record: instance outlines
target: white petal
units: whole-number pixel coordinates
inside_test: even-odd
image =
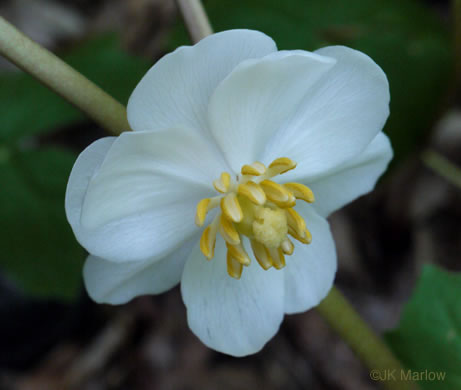
[[[313,181],[307,182],[305,179],[301,181],[309,186],[312,190],[316,199],[313,206],[318,214],[326,217],[331,213],[349,203],[360,196],[370,192],[374,187],[378,179],[385,171],[392,157],[392,149],[388,137],[382,133],[380,133],[362,153],[326,175]]]
[[[308,228],[312,235],[312,241],[309,245],[302,244],[293,239],[295,246],[294,253],[286,258],[286,266],[284,270],[285,282],[285,312],[288,314],[303,312],[317,305],[328,293],[333,285],[334,278],[337,267],[337,263],[335,245],[330,231],[328,222],[322,217],[317,215],[311,206],[303,204],[295,207],[305,220]]]
[[[323,56],[328,56],[337,60],[336,65],[311,87],[296,113],[271,139],[262,162],[269,162],[278,157],[283,156],[289,157],[298,163],[297,169],[286,174],[287,180],[294,180],[300,169],[304,171],[304,176],[308,175],[312,177],[319,176],[359,154],[376,136],[382,130],[389,113],[389,88],[386,76],[378,65],[365,54],[349,48],[337,46],[320,49],[316,53]]]
[[[85,149],[78,157],[74,165],[70,175],[66,191],[65,206],[67,218],[73,228],[77,227],[80,223],[81,207],[88,185],[90,179],[99,168],[113,143],[117,137],[105,137],[94,142]]]
[[[208,132],[206,119],[206,115],[209,99],[216,86],[243,60],[262,57],[276,50],[276,46],[272,39],[260,32],[247,30],[232,30],[211,35],[203,39],[195,45],[190,47],[183,46],[159,60],[147,73],[140,82],[130,97],[127,109],[129,122],[134,130],[155,130],[173,127],[188,127],[200,132]]]
[[[81,186],[88,184],[86,192],[79,192],[80,201],[68,206],[73,209],[68,211],[76,214],[81,213],[81,219],[73,224],[74,232],[80,243],[93,255],[114,261],[142,260],[154,257],[161,258],[193,234],[197,229],[194,223],[196,205],[203,197],[208,197],[214,192],[210,183],[213,177],[217,177],[224,167],[212,159],[211,151],[206,148],[202,150],[201,139],[190,132],[173,129],[162,132],[126,132],[116,139],[106,156],[103,163],[88,183],[88,174],[85,161],[94,153],[91,146],[83,152],[74,166],[68,188],[68,195],[72,196],[76,190],[73,183],[77,183]]]
[[[235,356],[243,356],[258,352],[265,344],[271,338],[275,335],[283,318],[283,273],[275,270],[264,271],[253,258],[250,267],[245,267],[240,280],[236,280],[227,275],[226,264],[226,250],[223,240],[219,239],[216,245],[215,256],[210,262],[206,260],[197,246],[186,263],[181,283],[181,290],[184,302],[187,308],[188,323],[191,329],[200,339],[207,346],[218,351]]]
[[[98,140],[89,145],[79,156],[76,161],[71,172],[67,186],[65,200],[65,209],[67,218],[79,242],[84,246],[86,242],[100,238],[96,235],[88,234],[81,226],[80,222],[82,205],[85,197],[89,182],[94,174],[100,167],[104,159],[116,138],[117,137],[107,137]]]
[[[330,58],[303,51],[281,51],[269,55],[261,59],[245,61],[238,65],[228,77],[220,83],[210,100],[209,113],[209,122],[212,133],[234,171],[238,172],[243,164],[253,162],[260,157],[269,138],[296,109],[304,95],[317,80],[334,65],[336,61]]]
[[[121,304],[125,303],[137,296],[149,294],[159,294],[168,290],[176,285],[180,281],[184,266],[186,260],[199,237],[194,238],[160,260],[134,261],[135,262],[117,263],[90,255],[86,262],[83,270],[85,286],[91,298],[98,303]]]

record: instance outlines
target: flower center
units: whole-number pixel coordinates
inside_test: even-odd
[[[311,240],[311,233],[307,230],[305,220],[293,209],[298,198],[310,203],[314,201],[314,194],[307,186],[297,183],[278,184],[269,179],[286,172],[296,167],[296,163],[285,157],[274,160],[268,167],[259,162],[243,166],[241,170],[241,176],[233,180],[228,172],[223,172],[219,178],[213,182],[213,186],[220,195],[210,198],[203,199],[198,203],[195,221],[198,226],[203,226],[207,213],[212,209],[219,207],[219,211],[211,223],[204,230],[200,240],[200,249],[209,261],[213,258],[216,239],[218,231],[225,240],[227,248],[227,268],[229,276],[239,279],[244,267],[250,265],[250,259],[243,245],[242,236],[248,237],[255,257],[262,268],[266,270],[272,267],[279,269],[285,267],[285,255],[291,255],[294,250],[294,246],[288,235],[305,244],[309,244]]]

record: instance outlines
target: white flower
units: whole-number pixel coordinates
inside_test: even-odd
[[[389,140],[381,131],[388,115],[389,91],[385,74],[367,55],[345,47],[327,47],[312,53],[304,51],[277,51],[275,43],[263,33],[246,30],[233,30],[211,35],[192,47],[182,47],[164,57],[151,68],[133,92],[128,105],[128,119],[134,131],[96,141],[81,153],[70,176],[66,197],[66,212],[77,239],[90,253],[84,268],[84,280],[90,296],[97,302],[121,304],[141,294],[159,294],[180,283],[190,328],[209,347],[236,357],[258,352],[277,331],[285,313],[302,312],[318,304],[331,289],[336,269],[335,247],[326,218],[331,212],[372,189],[392,157]]]

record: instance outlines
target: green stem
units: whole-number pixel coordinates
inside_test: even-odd
[[[460,168],[438,153],[431,150],[426,150],[422,155],[422,159],[426,166],[428,167],[454,185],[461,189],[461,168]]]
[[[200,0],[177,0],[178,6],[182,14],[187,28],[192,41],[195,43],[207,36],[213,33],[212,28],[202,4]]]
[[[39,80],[46,86],[61,96],[94,120],[104,128],[116,135],[130,129],[127,119],[125,107],[93,83],[53,54],[31,40],[0,16],[0,53],[16,65]]]
[[[329,324],[343,339],[356,354],[369,370],[371,379],[376,380],[385,388],[389,390],[417,390],[418,386],[414,383],[401,377],[401,373],[407,372],[390,350],[368,325],[365,323],[339,290],[333,287],[328,296],[318,305],[316,309]]]

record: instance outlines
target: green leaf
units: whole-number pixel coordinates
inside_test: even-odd
[[[441,381],[420,380],[420,386],[426,390],[452,390],[461,388],[461,275],[443,271],[434,266],[426,266],[423,271],[421,279],[416,287],[412,297],[404,309],[402,317],[398,328],[388,333],[386,339],[392,349],[405,365],[409,369],[413,372],[437,372],[446,373],[445,379]]]
[[[51,131],[59,127],[84,118],[83,114],[53,92],[49,90],[32,77],[22,72],[5,72],[0,75],[0,105],[2,109],[2,125],[0,129],[0,142],[14,142],[22,137]],[[146,61],[128,54],[121,47],[115,35],[107,34],[89,40],[74,48],[61,58],[122,103],[126,104],[131,93],[141,78],[150,66]]]
[[[391,115],[386,126],[386,132],[390,135],[395,153],[395,160],[403,158],[415,149],[424,139],[441,107],[452,80],[453,58],[449,35],[439,20],[434,17],[434,12],[411,0],[347,0],[284,0],[249,0],[238,2],[231,0],[207,0],[205,5],[213,26],[218,31],[235,28],[247,28],[263,31],[274,39],[280,49],[297,49],[312,50],[329,45],[345,45],[365,52],[381,66],[387,75],[390,83],[391,97]],[[177,27],[172,36],[170,49],[180,44],[190,44],[182,25]]]
[[[44,297],[58,298],[68,300],[74,298],[80,290],[81,282],[81,272],[85,253],[76,241],[65,217],[64,204],[65,186],[75,158],[73,154],[63,150],[52,148],[19,152],[0,147],[0,181],[2,185],[0,192],[0,245],[2,252],[0,259],[0,268],[12,279],[28,293]]]

